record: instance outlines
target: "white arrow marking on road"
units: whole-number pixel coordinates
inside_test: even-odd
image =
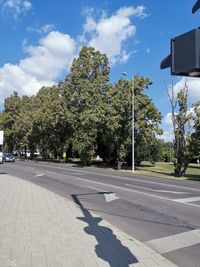
[[[178,199],[174,199],[173,201],[181,203],[195,202],[200,201],[200,197],[198,195],[197,197],[185,198]]]
[[[40,177],[45,175],[43,173],[39,173],[34,176],[35,177]]]
[[[104,195],[106,202],[109,202],[119,199],[119,197],[117,197],[115,193],[113,193],[107,192],[109,193],[104,193]],[[100,193],[103,189],[98,188],[96,187],[88,186],[88,187],[99,191]]]
[[[133,187],[142,189],[151,191],[156,192],[170,193],[175,194],[190,194],[192,193],[184,192],[177,191],[163,190],[153,189],[145,187],[138,186],[130,184],[125,184],[125,185]]]
[[[109,194],[104,194],[104,195],[106,202],[109,202],[119,199],[119,197],[117,197],[115,193],[107,193]]]

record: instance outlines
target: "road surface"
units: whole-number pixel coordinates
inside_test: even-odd
[[[143,242],[179,266],[184,267],[200,267],[200,183],[189,181],[182,181],[152,177],[142,176],[113,171],[108,171],[98,168],[89,168],[75,167],[63,164],[43,163],[17,161],[16,163],[6,163],[0,166],[0,171],[17,177],[25,179],[40,185],[73,201],[73,195],[77,195],[83,206],[87,209],[96,213],[123,231]]]

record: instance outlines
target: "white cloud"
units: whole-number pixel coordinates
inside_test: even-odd
[[[1,3],[1,10],[4,15],[11,15],[16,19],[18,19],[19,15],[25,15],[32,7],[32,3],[30,1],[26,0],[3,0]]]
[[[172,113],[170,112],[171,113],[167,113],[162,120],[162,127],[164,134],[160,136],[157,137],[160,139],[162,139],[166,141],[172,141],[174,138],[174,134],[172,120]],[[195,116],[194,110],[193,106],[192,108],[189,108],[187,112],[187,116],[191,116],[185,127],[186,133],[186,134],[190,134],[193,130],[192,128],[194,124],[193,118],[191,117]],[[175,115],[179,114],[175,112]]]
[[[131,7],[125,7],[121,8],[115,13],[112,16],[108,17],[104,13],[98,21],[95,21],[91,14],[87,18],[83,28],[84,28],[84,33],[81,39],[98,50],[108,55],[111,65],[115,64],[117,62],[126,62],[129,58],[131,53],[126,50],[124,45],[129,38],[134,36],[136,32],[136,27],[132,23],[130,18],[134,16],[140,18],[144,18],[146,15],[145,11],[145,7],[139,6],[135,8]]]
[[[63,72],[68,70],[75,55],[76,51],[76,44],[74,40],[67,34],[63,34],[57,31],[52,31],[45,37],[40,39],[38,46],[24,46],[28,54],[28,57],[20,61],[18,65],[9,64],[5,64],[0,70],[0,102],[3,102],[4,98],[10,95],[13,91],[17,91],[20,95],[25,94],[30,95],[35,94],[43,85],[49,86],[55,83],[56,79],[58,79]]]
[[[91,32],[95,30],[97,25],[95,21],[92,17],[87,17],[86,20],[86,22],[83,27],[84,28],[84,32]]]
[[[184,88],[185,84],[187,85],[188,89],[188,98],[190,102],[195,102],[200,101],[200,79],[198,78],[181,78],[181,80],[175,84],[174,89],[175,93],[177,94],[180,90]]]
[[[174,136],[173,129],[171,128],[168,130],[164,130],[163,134],[162,135],[158,135],[157,138],[161,140],[164,140],[166,142],[172,142],[174,138]]]
[[[172,113],[168,113],[163,117],[162,122],[163,135],[158,136],[159,139],[163,139],[165,141],[172,141],[174,138],[173,128],[172,121]]]
[[[45,85],[48,86],[49,84],[49,86],[53,84],[53,82],[49,80],[40,80],[35,77],[30,75],[21,69],[18,65],[7,64],[2,68],[0,70],[0,80],[1,78],[0,87],[0,99],[1,101],[6,97],[15,91],[17,91],[20,95],[24,94],[29,95],[35,94],[39,88],[40,88]]]
[[[72,61],[75,54],[75,47],[76,45],[73,39],[69,35],[60,33],[56,31],[51,31],[46,37],[41,39],[38,46],[30,46],[26,47],[26,51],[31,55],[29,57],[20,61],[20,68],[31,75],[36,77],[40,79],[44,79],[53,80],[57,78],[61,72],[63,68],[69,69]]]
[[[163,123],[167,126],[172,126],[172,113],[167,113],[167,114],[163,119]]]
[[[56,29],[54,28],[56,28],[54,24],[47,24],[41,27],[42,28],[30,27],[32,26],[27,27],[27,31],[30,32],[35,32],[39,34],[46,34],[54,30]]]
[[[65,70],[65,74],[70,67],[73,59],[83,44],[92,46],[108,55],[111,64],[114,64],[118,62],[123,63],[127,61],[132,53],[137,51],[129,52],[125,46],[128,39],[134,36],[136,31],[136,27],[132,23],[130,18],[134,16],[140,19],[144,18],[146,15],[144,6],[139,6],[135,8],[131,7],[122,7],[109,18],[104,11],[99,20],[95,20],[92,16],[94,13],[94,9],[87,9],[86,15],[87,13],[86,22],[83,28],[82,42],[76,41],[66,34],[54,30],[54,24],[47,24],[39,29],[30,27],[26,29],[29,31],[35,31],[41,34],[46,34],[39,40],[37,45],[28,45],[25,38],[23,42],[23,50],[27,53],[27,57],[19,61],[19,64],[13,65],[15,64],[8,63],[0,68],[0,103],[4,102],[4,98],[9,96],[13,91],[17,91],[20,95],[24,94],[29,95],[35,94],[42,86],[50,86],[63,77],[64,72]],[[4,8],[10,8],[15,14],[16,18],[23,13],[25,14],[32,6],[31,1],[17,0],[10,0],[8,1],[3,1]]]
[[[183,89],[184,89],[186,85],[188,88],[188,103],[193,104],[199,101],[200,101],[200,79],[198,78],[187,78],[187,79],[183,77],[175,84],[174,85],[174,89],[175,97],[176,97],[178,92]],[[172,119],[172,114],[168,113],[163,119],[162,123],[162,127],[164,131],[164,134],[159,138],[164,140],[169,141],[173,140],[174,136],[173,134]],[[193,120],[189,120],[188,124],[186,128],[187,133],[191,133],[193,124]],[[187,113],[187,115],[192,114],[190,115],[194,115],[194,108],[189,107]],[[172,85],[171,83],[168,87],[169,91],[170,96],[171,94],[171,89]]]

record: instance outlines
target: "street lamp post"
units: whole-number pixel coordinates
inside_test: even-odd
[[[132,127],[132,171],[134,174],[135,170],[135,155],[134,140],[135,142],[134,130],[135,126],[134,128],[134,85],[135,79],[134,75],[131,79],[131,83],[132,87],[131,85],[132,93],[131,103],[132,109],[131,108],[132,118],[132,123],[131,121]],[[126,76],[130,76],[125,72],[123,72],[122,75]]]

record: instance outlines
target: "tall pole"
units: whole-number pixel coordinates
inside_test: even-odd
[[[134,150],[135,152],[134,145],[135,138],[134,135],[134,88],[135,78],[133,75],[132,82],[132,171],[134,174],[135,170],[135,155]]]

